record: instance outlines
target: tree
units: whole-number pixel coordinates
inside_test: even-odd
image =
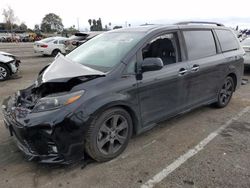
[[[44,32],[49,32],[47,33],[54,32],[61,32],[63,29],[62,19],[57,15],[53,13],[50,13],[46,15],[45,16],[42,21],[41,26],[41,30]]]
[[[97,31],[102,31],[103,30],[102,26],[102,22],[100,17],[97,21]]]
[[[68,36],[68,34],[75,34],[75,33],[80,31],[76,29],[75,26],[75,25],[72,26],[63,30],[63,35],[64,33],[67,38]]]
[[[89,18],[88,22],[91,27],[92,24],[92,20],[90,19]]]
[[[34,31],[39,31],[40,29],[40,28],[39,24],[35,24],[34,29]]]
[[[27,31],[28,28],[26,24],[25,23],[21,23],[19,27],[21,29],[19,30],[26,31]]]
[[[104,30],[107,31],[109,30],[107,25],[106,24]]]
[[[35,24],[34,28],[34,32],[38,34],[42,33],[40,32],[40,28],[39,24]]]
[[[4,29],[11,30],[12,30],[12,27],[15,21],[17,21],[17,18],[14,13],[14,11],[9,5],[8,9],[3,9],[3,11],[2,15],[4,16],[4,20],[6,24],[6,28]]]
[[[112,30],[112,25],[111,27],[112,23],[110,21],[108,24],[108,29],[106,30]]]
[[[91,19],[93,20],[89,19],[88,21],[90,25],[90,30],[93,31],[102,31],[106,29],[103,29],[102,24],[101,18],[97,19],[99,20]]]

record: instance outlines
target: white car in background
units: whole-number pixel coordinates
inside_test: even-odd
[[[66,54],[65,47],[65,41],[69,40],[67,39],[69,38],[61,37],[48,37],[50,38],[43,39],[39,41],[34,42],[34,51],[35,53],[39,53],[43,55],[48,55],[55,56],[59,53]]]
[[[242,46],[245,51],[244,60],[244,67],[246,68],[250,68],[250,37],[249,37],[245,39],[241,42],[241,44]]]

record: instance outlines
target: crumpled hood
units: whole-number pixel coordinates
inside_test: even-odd
[[[0,53],[0,62],[5,63],[7,63],[14,60],[12,57],[7,56]]]
[[[14,56],[14,55],[6,52],[0,51],[0,54],[10,56]]]
[[[62,79],[69,78],[69,79],[72,78],[81,76],[96,75],[104,75],[106,74],[102,72],[88,67],[74,62],[60,54],[59,54],[51,65],[46,69],[42,75],[41,81],[42,83],[49,82],[53,80],[53,82],[56,82]]]

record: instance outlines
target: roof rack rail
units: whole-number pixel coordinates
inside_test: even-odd
[[[196,24],[209,24],[210,25],[211,24],[219,26],[225,26],[223,24],[215,22],[211,22],[199,21],[186,21],[184,22],[179,22],[175,24],[177,25],[181,25]]]

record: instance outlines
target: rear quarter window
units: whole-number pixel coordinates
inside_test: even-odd
[[[59,40],[59,44],[65,44],[65,40]]]
[[[235,50],[239,49],[239,45],[237,40],[235,36],[232,32],[233,31],[227,30],[220,30],[219,29],[215,30],[215,31],[217,35],[221,46],[222,52],[232,51]]]
[[[183,31],[183,33],[186,44],[188,55],[188,59],[191,60],[196,60],[196,59],[208,57],[216,54],[217,52],[214,38],[213,34],[211,30],[191,30],[189,31]]]

